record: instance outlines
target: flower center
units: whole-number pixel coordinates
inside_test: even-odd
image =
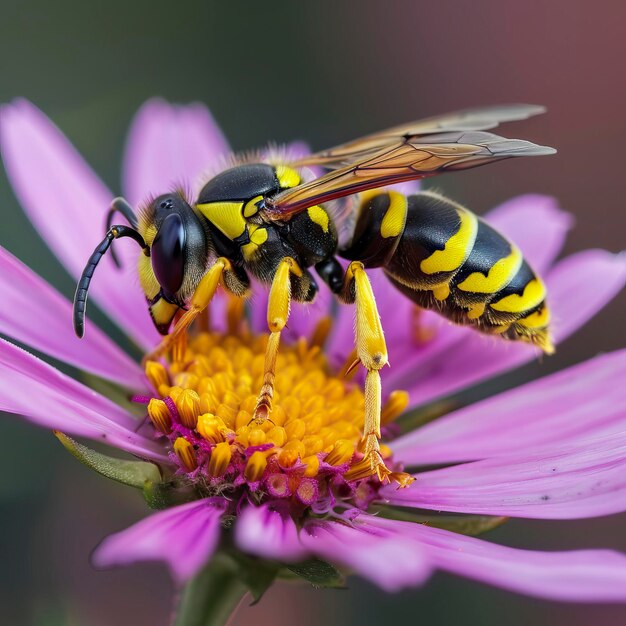
[[[149,401],[148,414],[156,430],[169,440],[178,472],[205,486],[209,492],[245,491],[259,502],[270,499],[289,499],[303,509],[330,510],[339,499],[364,509],[375,496],[380,483],[359,449],[363,429],[364,395],[360,387],[343,373],[333,373],[320,346],[329,328],[328,320],[322,320],[311,341],[302,338],[295,344],[282,344],[278,358],[272,412],[262,424],[255,421],[253,415],[263,380],[267,336],[241,332],[218,333],[203,332],[190,339],[188,345],[174,351],[168,368],[157,362],[147,362],[146,373],[158,395]],[[383,410],[383,422],[389,422],[403,411],[409,399],[405,392],[394,392]],[[382,456],[389,462],[392,452],[384,443],[381,447]]]

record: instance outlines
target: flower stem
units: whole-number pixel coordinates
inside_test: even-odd
[[[240,579],[237,564],[225,555],[218,553],[201,572],[186,585],[181,594],[174,621],[173,626],[225,626],[248,591],[248,589]]]

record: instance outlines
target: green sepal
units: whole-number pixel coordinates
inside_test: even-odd
[[[176,612],[174,626],[222,626],[229,621],[240,602],[249,590],[241,578],[241,567],[235,560],[221,551],[216,553],[201,571],[187,584],[180,594],[180,599]]]
[[[228,553],[236,563],[239,571],[239,579],[245,584],[253,598],[253,605],[259,602],[265,593],[273,583],[279,573],[281,566],[275,562],[249,556],[236,550]]]
[[[411,509],[381,505],[372,509],[372,513],[385,518],[422,524],[470,536],[476,536],[494,529],[506,522],[508,517],[474,515],[452,515],[418,512]]]
[[[161,476],[158,467],[151,463],[139,461],[129,461],[111,457],[95,451],[77,442],[59,431],[54,431],[55,435],[66,449],[76,458],[85,465],[103,476],[132,487],[143,489],[146,482],[160,482]]]
[[[241,579],[248,589],[253,598],[253,605],[259,602],[265,593],[270,587],[276,579],[280,568],[276,564],[271,562],[258,560],[251,567],[241,567]]]
[[[311,559],[300,563],[285,565],[287,570],[298,577],[304,579],[316,588],[345,588],[345,578],[334,566],[324,561],[316,559]]]
[[[147,480],[142,484],[142,488],[145,501],[151,509],[160,510],[193,501],[199,499],[198,493],[190,482],[176,478],[166,482]]]

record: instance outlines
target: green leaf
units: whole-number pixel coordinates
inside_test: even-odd
[[[305,580],[315,587],[338,588],[345,587],[345,580],[342,574],[332,565],[324,561],[315,559],[311,559],[297,564],[290,564],[285,566],[288,571]]]
[[[507,517],[472,515],[462,515],[430,514],[416,511],[411,509],[381,505],[374,508],[371,513],[376,513],[385,518],[422,524],[470,536],[476,536],[489,531],[501,525],[507,521]]]
[[[54,431],[55,435],[66,449],[76,458],[89,468],[108,478],[133,487],[143,489],[146,482],[160,482],[161,476],[158,467],[151,463],[136,461],[131,461],[114,458],[95,451],[75,441],[66,435],[58,431]]]

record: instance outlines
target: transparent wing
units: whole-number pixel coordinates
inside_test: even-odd
[[[504,105],[472,109],[437,116],[401,125],[342,144],[333,148],[300,158],[291,164],[296,167],[319,165],[330,169],[347,165],[379,151],[385,147],[404,142],[412,142],[428,135],[452,132],[486,131],[496,127],[501,123],[526,119],[545,112],[545,108],[537,105],[519,104]]]
[[[431,176],[444,172],[466,169],[513,157],[546,155],[556,153],[554,149],[522,140],[504,138],[494,134],[480,131],[455,131],[429,134],[424,137],[405,138],[388,146],[372,151],[356,161],[332,171],[316,179],[280,193],[268,200],[264,213],[269,220],[281,220],[312,206],[367,190]]]

